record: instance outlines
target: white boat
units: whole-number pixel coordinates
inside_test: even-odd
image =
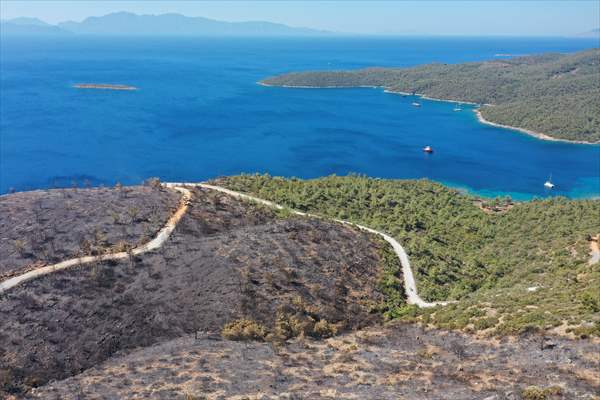
[[[552,183],[552,175],[550,175],[550,178],[544,183],[544,187],[548,189],[553,189],[555,186],[556,185]]]
[[[427,153],[433,153],[433,150],[431,146],[425,146],[423,149],[424,152]]]
[[[417,102],[413,102],[412,105],[416,107],[420,107],[421,105],[421,104]]]
[[[456,112],[462,111],[461,104],[459,104],[452,110]]]

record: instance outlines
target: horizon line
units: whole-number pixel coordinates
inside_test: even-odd
[[[250,19],[242,21],[234,21],[218,19],[201,16],[192,16],[183,14],[179,12],[153,13],[144,13],[140,14],[129,11],[122,10],[107,13],[102,15],[90,15],[85,17],[79,21],[69,19],[55,23],[50,23],[39,17],[27,16],[23,15],[7,19],[0,19],[0,22],[9,23],[13,20],[21,18],[34,19],[53,27],[59,27],[60,24],[69,22],[82,23],[90,18],[100,18],[115,14],[126,14],[134,16],[145,16],[156,17],[168,15],[175,15],[187,18],[199,18],[214,21],[233,24],[239,24],[251,22],[260,22],[280,25],[295,29],[305,29],[314,31],[315,33],[306,36],[326,36],[330,35],[347,37],[354,36],[364,37],[366,36],[389,37],[469,37],[528,38],[568,38],[591,39],[598,39],[598,36],[591,35],[585,37],[586,34],[600,31],[600,27],[596,27],[575,33],[567,34],[541,34],[497,33],[466,34],[454,33],[429,33],[407,32],[388,33],[380,32],[345,32],[319,28],[313,28],[305,26],[288,25],[286,23],[255,19]],[[177,36],[177,34],[124,34],[123,36]],[[76,35],[113,36],[119,36],[119,33],[87,34],[80,34],[69,32]],[[215,35],[193,34],[182,34],[178,36],[236,36],[234,35]],[[284,37],[297,35],[268,35],[274,37],[279,36]]]

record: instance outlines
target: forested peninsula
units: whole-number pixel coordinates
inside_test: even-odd
[[[571,54],[552,53],[461,64],[446,64],[436,63],[407,68],[382,68],[376,67],[350,71],[318,71],[296,72],[264,79],[260,84],[272,86],[320,88],[343,87],[382,87],[391,92],[416,94],[432,98],[481,104],[480,112],[484,122],[512,127],[543,138],[592,143],[600,142],[600,114],[598,109],[600,102],[600,49],[591,49]]]

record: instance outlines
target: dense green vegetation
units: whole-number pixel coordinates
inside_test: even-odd
[[[398,315],[405,312],[406,298],[404,284],[401,278],[402,273],[401,270],[402,266],[396,254],[390,244],[378,237],[380,244],[379,256],[381,260],[380,265],[381,270],[378,285],[385,299],[382,304],[376,305],[375,310],[383,314],[386,319],[393,319],[398,317]]]
[[[416,318],[443,327],[493,331],[499,333],[511,333],[530,328],[551,328],[565,323],[579,334],[600,334],[600,264],[588,266],[589,236],[600,232],[600,200],[570,200],[559,197],[520,203],[503,212],[485,212],[476,205],[476,198],[427,180],[386,180],[355,176],[339,177],[333,176],[312,180],[287,179],[261,175],[244,175],[220,179],[219,184],[283,204],[295,209],[348,220],[386,231],[399,240],[409,254],[421,296],[428,300],[459,299],[459,303],[422,311],[402,304],[396,297],[404,289],[391,279],[385,287],[389,300],[385,310],[386,316],[408,319]]]
[[[262,83],[275,86],[340,87],[373,86],[384,87],[391,91],[417,93],[432,97],[484,104],[481,110],[483,117],[493,122],[540,132],[557,138],[593,142],[600,141],[600,114],[597,109],[600,102],[600,49],[594,49],[568,55],[550,54],[454,65],[446,64],[432,64],[403,69],[381,68],[372,68],[353,71],[338,71],[293,73],[266,79]]]

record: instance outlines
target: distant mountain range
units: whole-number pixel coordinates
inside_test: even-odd
[[[300,27],[293,27],[277,23],[262,21],[232,22],[220,21],[202,17],[189,17],[181,14],[171,13],[156,15],[142,15],[126,12],[117,12],[98,17],[94,16],[87,18],[81,22],[67,21],[52,25],[36,18],[22,17],[6,20],[0,20],[0,32],[3,36],[18,35],[65,35],[80,34],[103,35],[188,36],[332,36],[333,32]],[[600,38],[600,29],[594,29],[589,31],[572,35],[572,37],[588,38]]]
[[[2,22],[8,23],[21,26],[29,26],[27,25],[36,26],[41,26],[45,27],[52,26],[47,23],[41,20],[36,18],[24,17],[20,17],[9,20],[3,21]]]
[[[162,35],[185,36],[309,36],[330,35],[330,32],[305,28],[298,28],[276,23],[260,21],[236,22],[226,22],[200,17],[189,17],[179,14],[141,15],[125,12],[117,12],[98,17],[89,17],[81,22],[66,21],[55,25],[48,24],[38,19],[24,17],[1,21],[0,28],[3,35],[57,35],[80,34],[109,35]]]
[[[71,33],[56,26],[51,25],[41,20],[34,18],[21,17],[9,20],[0,20],[0,32],[2,36],[7,35],[67,35]]]

